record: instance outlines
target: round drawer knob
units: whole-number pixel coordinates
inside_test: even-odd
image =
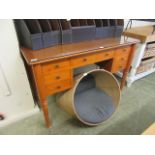
[[[56,69],[60,67],[59,66],[58,64],[56,65],[55,66]]]
[[[53,69],[49,68],[48,71],[51,71]]]
[[[85,57],[83,60],[84,62],[88,60],[86,59]]]
[[[56,78],[57,80],[60,79],[60,76],[57,76]]]
[[[109,56],[108,52],[107,54],[106,52],[105,56]]]
[[[122,69],[122,66],[119,66],[119,69]]]
[[[61,87],[62,86],[57,86],[57,89],[60,89]]]

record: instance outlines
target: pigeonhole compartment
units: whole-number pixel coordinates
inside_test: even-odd
[[[56,45],[61,44],[62,38],[61,33],[61,29],[60,24],[58,19],[49,19],[50,24],[52,28],[52,35],[53,41],[53,45]]]
[[[72,41],[74,42],[78,42],[84,39],[83,38],[83,36],[82,38],[83,34],[83,29],[84,28],[80,27],[80,23],[79,19],[72,19],[70,20],[72,31]]]
[[[26,47],[31,49],[36,50],[43,48],[42,35],[42,30],[40,25],[38,21],[39,20],[33,19],[17,19],[16,21],[15,19],[15,24],[19,40],[21,46]]]
[[[103,38],[109,38],[110,36],[110,25],[109,27],[110,24],[108,19],[102,19],[103,29],[102,39]]]
[[[40,19],[38,20],[41,26],[43,33],[42,35],[43,43],[44,48],[59,44],[61,43],[61,38],[60,27],[58,21],[55,19],[49,19],[51,20],[45,19]]]
[[[109,37],[115,37],[115,32],[117,24],[116,19],[109,19]]]
[[[93,18],[92,20],[90,19],[86,20],[88,19],[71,19],[70,24],[71,22],[72,34],[72,41],[74,42],[78,42],[88,40],[90,40],[95,38],[95,24]]]
[[[95,19],[94,22],[95,20],[96,29],[96,33],[95,38],[99,39],[102,38],[103,38],[103,24],[101,19]]]
[[[96,69],[80,75],[76,77],[75,78],[74,86],[59,97],[58,102],[63,109],[64,109],[73,116],[74,116],[82,122],[87,125],[98,125],[102,123],[112,116],[118,107],[120,100],[120,89],[117,81],[113,75],[109,72],[101,69]]]
[[[87,23],[88,25],[91,29],[91,31],[89,32],[91,32],[88,37],[89,39],[90,40],[95,39],[96,32],[96,28],[94,19],[87,19]]]
[[[38,19],[40,25],[43,33],[42,34],[43,47],[45,48],[50,46],[53,45],[52,41],[53,43],[52,32],[52,28],[48,20],[46,19]]]
[[[122,19],[118,19],[116,20],[117,24],[115,31],[115,37],[121,37],[124,27],[124,20]]]
[[[69,21],[66,19],[60,19],[61,30],[62,36],[62,44],[69,43],[73,42],[72,41],[72,32],[71,28],[70,21]]]

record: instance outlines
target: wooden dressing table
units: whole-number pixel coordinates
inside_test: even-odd
[[[72,87],[74,81],[73,76],[73,69],[90,64],[101,62],[103,63],[102,67],[108,70],[113,73],[123,69],[123,75],[120,88],[122,89],[125,83],[126,77],[130,67],[135,48],[135,44],[138,42],[137,40],[128,38],[129,39],[125,41],[124,37],[121,38],[101,39],[69,44],[55,46],[44,49],[34,51],[26,48],[21,48],[21,52],[24,59],[29,79],[34,97],[36,101],[41,103],[41,106],[44,114],[46,126],[51,128],[51,123],[48,112],[48,104],[46,98],[50,95],[69,89]]]

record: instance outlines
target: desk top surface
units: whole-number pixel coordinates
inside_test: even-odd
[[[21,47],[21,52],[28,65],[33,65],[50,61],[63,59],[83,54],[92,53],[96,51],[102,51],[110,49],[128,45],[135,44],[139,42],[138,40],[129,38],[122,37],[120,38],[99,39],[95,39],[95,40],[81,42],[75,43],[66,44],[62,45],[58,45],[51,47],[39,50],[33,50],[26,48]]]
[[[136,27],[129,29],[128,29],[125,31],[124,31],[123,35],[130,37],[132,37],[138,39],[142,42],[148,42],[155,41],[155,33],[153,33],[153,26],[145,26],[141,27]]]

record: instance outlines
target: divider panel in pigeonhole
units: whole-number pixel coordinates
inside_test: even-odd
[[[110,36],[110,26],[109,19],[102,19],[103,29],[102,39],[103,38],[109,38]]]
[[[82,122],[87,125],[98,125],[104,122],[113,115],[116,110],[118,107],[120,100],[120,90],[119,85],[116,79],[110,72],[100,69],[96,69],[83,74],[81,74],[75,77],[74,86],[69,90],[65,92],[57,99],[58,104],[65,110],[70,114],[78,119]]]
[[[121,37],[124,27],[124,19],[118,19],[116,20],[117,24],[115,32],[115,37]]]
[[[52,28],[52,33],[53,43],[54,45],[61,44],[62,41],[61,30],[60,24],[58,19],[49,19],[49,22]]]
[[[95,39],[96,32],[96,28],[94,19],[87,19],[87,23],[90,28],[91,26],[91,31],[89,32],[91,32],[88,37],[89,38],[91,39],[89,40]]]
[[[43,32],[42,34],[43,44],[44,48],[59,44],[61,43],[61,40],[60,27],[56,27],[58,28],[55,30],[53,29],[52,25],[54,21],[51,19],[52,20],[44,19],[40,19],[38,20]]]
[[[89,40],[95,39],[95,24],[93,19],[72,19],[70,20],[72,31],[72,40],[73,42],[77,42]]]
[[[40,25],[43,33],[42,34],[43,47],[45,48],[50,46],[53,45],[52,42],[53,41],[52,34],[52,28],[48,20],[46,19],[38,19]]]
[[[109,37],[112,38],[110,37],[115,37],[115,33],[117,24],[116,19],[109,19]]]
[[[42,35],[42,30],[40,25],[38,21],[39,20],[33,19],[18,19],[16,20],[15,21],[15,25],[19,40],[21,46],[26,47],[31,49],[36,50],[43,48]]]
[[[101,19],[95,19],[94,22],[95,20],[96,30],[96,34],[95,38],[96,38],[98,39],[103,38],[103,24]]]
[[[62,44],[69,43],[73,42],[72,41],[72,32],[71,28],[70,21],[66,19],[62,19],[58,20],[60,21],[61,28],[62,40]]]
[[[71,19],[70,21],[72,32],[72,41],[74,42],[78,42],[82,40],[81,38],[83,37],[81,35],[82,31],[80,25],[79,19]]]

